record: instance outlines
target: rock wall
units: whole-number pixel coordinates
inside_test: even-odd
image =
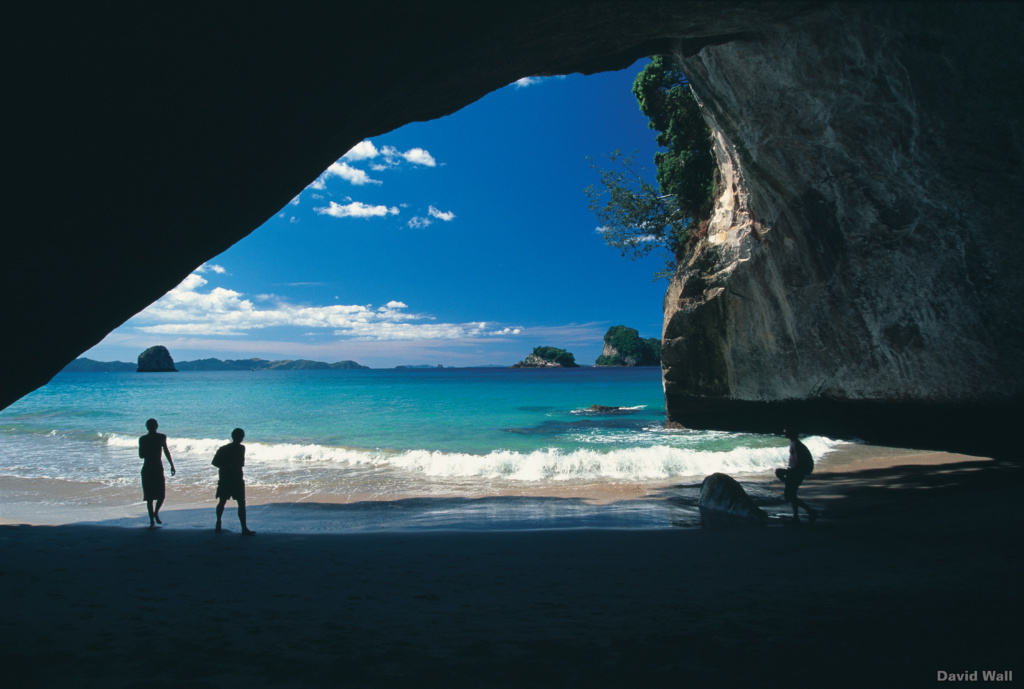
[[[816,6],[810,2],[737,3],[733,8],[718,2],[531,0],[513,3],[319,3],[313,6],[229,1],[214,3],[70,4],[57,11],[47,4],[19,3],[6,10],[7,35],[2,43],[6,101],[4,252],[0,252],[0,276],[5,334],[0,345],[0,409],[37,387],[116,327],[173,288],[198,265],[237,242],[270,217],[355,143],[407,124],[448,114],[523,76],[621,69],[644,55],[667,50],[679,36],[692,47],[725,40],[752,27],[772,27]]]
[[[1021,129],[1022,60],[1011,34],[1022,27],[1022,12],[1013,5],[896,5],[835,5],[776,30],[680,55],[713,130],[723,183],[706,240],[678,270],[666,294],[663,339],[664,379],[669,420],[680,424],[778,432],[783,423],[799,424],[806,430],[916,446],[1004,453],[1013,449],[978,435],[1004,434],[1024,392],[1024,318],[1021,261],[1022,142]]]
[[[1021,10],[1014,4],[600,1],[528,1],[467,9],[459,3],[296,6],[226,2],[200,8],[185,4],[13,6],[4,17],[10,34],[3,43],[7,108],[4,251],[0,255],[5,334],[0,343],[0,408],[32,390],[207,260],[254,230],[358,140],[449,113],[522,76],[618,69],[647,54],[677,49],[714,125],[729,179],[709,240],[673,282],[668,295],[663,353],[669,419],[693,425],[773,429],[772,410],[797,411],[805,430],[850,432],[874,439],[880,419],[911,419],[917,431],[886,436],[919,439],[938,408],[943,429],[965,412],[972,423],[1001,418],[1021,388],[1021,68]],[[928,442],[964,448],[959,438],[938,435]]]

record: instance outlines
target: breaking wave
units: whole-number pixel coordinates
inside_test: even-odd
[[[280,477],[282,472],[301,471],[359,469],[362,475],[368,469],[392,470],[432,479],[500,479],[525,482],[554,481],[644,481],[703,476],[718,471],[730,473],[761,473],[786,464],[788,447],[735,447],[723,450],[715,450],[659,444],[603,449],[581,448],[569,450],[550,447],[527,452],[496,450],[483,454],[422,450],[393,451],[360,449],[316,444],[246,442],[247,473],[273,472]],[[223,439],[180,439],[169,439],[169,448],[175,458],[211,458],[218,447],[226,443]],[[842,443],[821,436],[803,440],[815,457],[820,458]],[[111,447],[136,449],[138,441],[136,437],[109,433],[103,439]]]

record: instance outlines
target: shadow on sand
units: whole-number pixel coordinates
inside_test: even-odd
[[[816,488],[834,517],[810,528],[704,529],[582,529],[531,531],[439,531],[312,534],[263,533],[253,538],[212,533],[212,506],[203,531],[127,529],[106,526],[0,527],[0,663],[19,686],[66,686],[69,676],[82,686],[152,686],[156,667],[160,686],[221,686],[226,679],[243,686],[532,687],[795,687],[934,686],[937,670],[1010,669],[1019,661],[1019,621],[1024,614],[1020,590],[1021,470],[1015,467],[965,464],[954,467],[915,467],[861,474],[818,476]],[[445,505],[478,508],[576,504],[576,500],[503,498],[477,501],[423,500],[380,505],[286,507],[307,519],[352,518],[359,510],[425,513]]]

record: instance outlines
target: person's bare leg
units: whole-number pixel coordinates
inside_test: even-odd
[[[216,507],[216,520],[215,531],[219,533],[222,529],[222,516],[226,502],[226,498],[221,498],[218,503]]]
[[[162,498],[157,500],[155,508],[153,510],[153,517],[158,524],[163,524],[159,516],[159,511],[165,499]]]
[[[149,513],[150,524],[150,528],[153,528],[155,526],[154,521],[154,517],[153,500],[146,500],[148,515]]]
[[[252,535],[256,532],[251,531],[247,526],[246,517],[246,504],[244,500],[237,501],[238,505],[238,515],[242,529],[243,535]]]

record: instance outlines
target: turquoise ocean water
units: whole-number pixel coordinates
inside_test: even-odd
[[[428,498],[478,500],[526,492],[535,495],[581,485],[614,486],[695,481],[717,470],[741,475],[763,473],[786,462],[786,442],[778,436],[664,429],[665,414],[659,368],[589,368],[548,370],[481,368],[477,369],[392,369],[337,371],[183,372],[167,374],[105,373],[65,373],[0,413],[0,479],[61,482],[63,496],[46,499],[81,504],[81,492],[102,503],[136,490],[139,480],[138,438],[148,417],[156,417],[167,437],[179,474],[168,482],[170,509],[177,489],[196,496],[211,493],[217,478],[209,463],[217,446],[227,442],[232,427],[246,429],[246,484],[283,502],[328,498],[336,502],[405,501]],[[839,444],[823,437],[804,440],[818,458]],[[611,414],[588,411],[591,404],[621,407]],[[454,512],[446,524],[459,523]]]

